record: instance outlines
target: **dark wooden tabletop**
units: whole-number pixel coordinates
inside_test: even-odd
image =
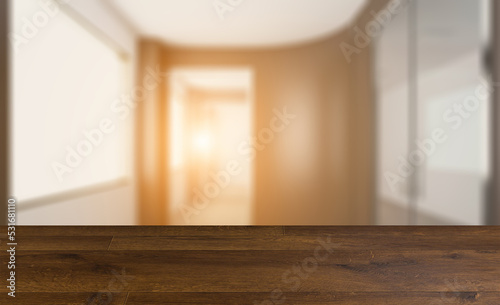
[[[87,226],[83,227],[29,227],[17,226],[16,231],[16,298],[7,297],[8,260],[6,227],[1,227],[1,238],[2,279],[0,304],[65,304],[239,304],[429,304],[500,304],[500,227],[379,227],[373,226],[347,227],[118,227]]]

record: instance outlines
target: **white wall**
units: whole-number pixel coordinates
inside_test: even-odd
[[[66,5],[77,12],[83,17],[97,28],[103,32],[111,39],[119,45],[127,54],[131,56],[135,54],[136,42],[137,35],[135,29],[120,15],[117,12],[107,1],[97,0],[64,0],[69,3]]]
[[[70,199],[49,203],[35,207],[24,206],[19,202],[18,217],[18,224],[23,225],[132,225],[137,224],[135,185],[133,177],[133,114],[123,122],[122,128],[119,132],[128,139],[127,147],[122,152],[127,155],[128,171],[127,183],[96,192],[92,192]],[[64,0],[64,4],[60,4],[61,9],[81,22],[86,23],[88,30],[108,43],[128,59],[128,71],[126,77],[126,94],[130,91],[134,82],[137,34],[124,19],[122,19],[106,1],[92,0]]]
[[[39,207],[25,210],[21,209],[18,214],[18,224],[23,225],[135,225],[137,222],[136,218],[135,195],[134,189],[131,184],[114,188],[103,192],[89,193],[88,195],[64,201],[56,202]]]
[[[476,110],[467,112],[468,117],[458,125],[450,121],[448,111],[456,118],[456,113],[451,112],[455,107],[476,96],[475,90],[480,86],[481,93],[487,91],[483,82],[481,61],[484,42],[484,29],[480,28],[487,16],[477,13],[485,2],[438,0],[423,0],[415,3],[417,11],[417,43],[415,50],[417,57],[415,70],[416,82],[417,113],[410,111],[409,104],[409,89],[408,18],[404,13],[397,15],[385,29],[376,46],[377,88],[378,153],[377,157],[378,201],[383,203],[378,211],[378,216],[385,216],[385,203],[389,202],[397,208],[406,212],[401,215],[393,214],[395,218],[383,217],[383,224],[394,224],[408,221],[409,195],[409,178],[405,178],[398,169],[400,157],[408,162],[409,154],[416,151],[416,147],[409,148],[409,142],[429,140],[436,129],[442,130],[447,141],[438,143],[426,157],[422,164],[414,167],[418,173],[412,177],[417,179],[417,224],[426,224],[421,220],[432,216],[434,222],[445,224],[481,224],[484,216],[485,189],[488,176],[488,158],[489,112],[488,99],[477,97],[480,101]],[[391,190],[384,176],[388,171],[404,178]],[[409,126],[411,118],[416,119],[417,134],[411,136]],[[450,5],[454,5],[454,10],[449,10]]]

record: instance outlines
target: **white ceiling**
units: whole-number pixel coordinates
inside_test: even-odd
[[[330,34],[349,24],[368,0],[140,0],[108,0],[142,35],[158,38],[170,44],[194,47],[264,47],[296,44],[316,39]],[[232,1],[241,3],[225,13],[222,20],[213,5],[218,1],[225,3]]]
[[[191,69],[189,68],[175,69],[171,71],[171,76],[175,81],[179,81],[183,85],[192,88],[210,90],[246,90],[250,89],[252,82],[252,70],[245,68],[237,68],[227,69],[215,67],[211,69],[203,68],[197,69],[195,68]]]

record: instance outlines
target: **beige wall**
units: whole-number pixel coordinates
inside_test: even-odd
[[[165,102],[167,95],[165,83],[161,82],[156,86],[148,89],[142,99],[136,101],[135,122],[136,122],[135,139],[136,146],[135,153],[137,188],[138,216],[140,225],[162,225],[167,223],[167,198],[168,198],[166,161],[168,158],[166,146],[168,142],[166,130],[166,106]],[[146,88],[144,83],[147,78],[149,69],[159,69],[162,65],[162,49],[157,43],[146,41],[139,41],[137,76],[137,88]]]

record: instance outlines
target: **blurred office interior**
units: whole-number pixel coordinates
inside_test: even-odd
[[[142,0],[14,0],[2,1],[2,123],[2,195],[16,197],[19,225],[471,225],[500,223],[498,148],[500,143],[496,85],[498,76],[498,2],[485,0],[251,0]]]

